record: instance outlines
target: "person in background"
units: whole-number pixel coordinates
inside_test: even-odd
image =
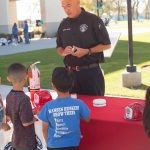
[[[52,85],[53,89],[57,92],[58,96],[58,98],[49,102],[46,103],[41,111],[38,116],[41,121],[42,119],[43,125],[43,133],[45,140],[47,143],[48,150],[78,150],[79,145],[81,137],[80,128],[80,119],[82,119],[88,122],[90,118],[90,111],[89,109],[83,101],[79,99],[75,99],[70,97],[69,91],[72,86],[73,82],[73,74],[63,67],[58,67],[54,69],[52,76]]]
[[[24,32],[25,44],[30,44],[29,37],[29,30],[28,32],[29,28],[28,30],[28,25],[27,21],[23,22],[25,23],[24,28]]]
[[[10,65],[8,69],[8,75],[7,77],[8,81],[12,83],[13,87],[13,88],[9,93],[6,98],[6,117],[10,119],[12,123],[14,128],[12,138],[12,147],[16,149],[17,150],[37,150],[36,147],[36,138],[34,124],[34,118],[30,101],[30,98],[24,93],[23,88],[24,84],[26,83],[27,77],[27,70],[24,65],[23,65],[19,63],[14,63]]]
[[[7,130],[10,130],[10,127],[9,124],[7,122],[8,120],[7,121],[5,120],[5,109],[3,104],[2,98],[0,94],[0,131],[2,129],[2,130],[7,131]],[[5,123],[6,122],[6,123]]]
[[[12,34],[15,41],[15,45],[19,44],[18,43],[18,28],[16,23],[15,22],[12,28]]]
[[[74,84],[70,92],[85,95],[98,95],[103,96],[105,93],[105,84],[103,74],[99,64],[104,62],[104,56],[103,51],[109,49],[111,46],[111,44],[108,33],[102,20],[97,16],[93,14],[88,12],[83,8],[80,7],[80,0],[60,0],[62,6],[64,10],[68,17],[63,20],[60,25],[58,29],[57,36],[57,48],[58,54],[64,58],[64,63],[67,69],[73,72],[75,76]]]

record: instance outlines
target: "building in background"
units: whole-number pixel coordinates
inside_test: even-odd
[[[14,23],[15,21],[21,28],[23,25],[24,20],[28,20],[28,23],[29,21],[31,27],[35,27],[36,25],[36,20],[42,20],[43,22],[43,24],[41,25],[43,29],[43,32],[46,32],[49,37],[53,37],[55,36],[59,25],[61,21],[65,16],[65,14],[60,4],[60,0],[1,0],[0,3],[0,33],[11,33],[12,26]]]

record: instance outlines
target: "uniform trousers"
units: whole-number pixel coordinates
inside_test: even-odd
[[[74,78],[74,83],[72,89],[71,88],[70,93],[74,93],[82,95],[89,95],[104,96],[105,90],[105,83],[103,74],[101,69],[99,66],[97,67],[87,69],[83,69],[79,71],[76,71],[72,70],[75,80]]]

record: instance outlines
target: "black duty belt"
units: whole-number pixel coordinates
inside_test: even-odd
[[[84,66],[67,66],[65,67],[69,70],[75,71],[79,71],[84,69],[88,69],[92,68],[99,67],[99,64],[97,63],[93,63],[95,64],[91,64]]]

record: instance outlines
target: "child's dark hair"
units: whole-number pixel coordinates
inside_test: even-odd
[[[19,63],[14,63],[10,65],[8,69],[8,76],[11,80],[13,82],[18,82],[22,81],[25,76],[26,74],[27,76],[27,70],[25,66]]]
[[[67,92],[71,89],[73,82],[73,74],[65,68],[63,67],[56,67],[53,72],[52,77],[52,82],[58,91],[63,92]]]
[[[150,136],[150,87],[149,87],[146,92],[145,101],[145,106],[143,116],[143,120],[144,128],[149,138]]]

